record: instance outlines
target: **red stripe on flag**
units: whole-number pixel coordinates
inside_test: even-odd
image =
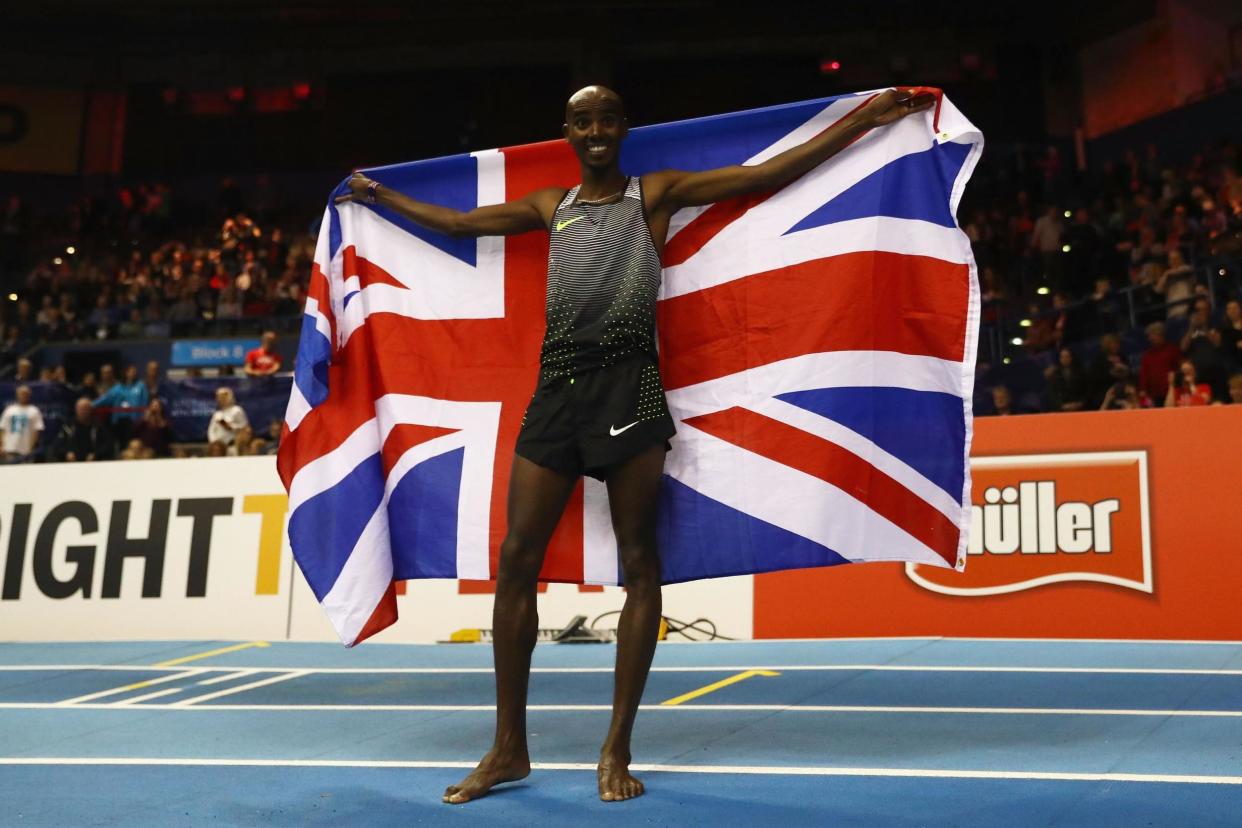
[[[390,582],[387,589],[364,626],[350,646],[355,646],[396,622],[398,616],[396,598],[395,582]]]
[[[673,389],[808,353],[848,350],[881,350],[960,361],[963,355],[968,305],[969,267],[933,258],[875,251],[865,251],[826,258],[738,279],[662,301],[658,307],[662,370],[666,388]]]
[[[689,223],[667,241],[662,260],[664,267],[672,267],[683,263],[696,253],[725,227],[790,184],[793,180],[767,193],[756,193],[715,203]],[[872,94],[839,119],[818,134],[823,134],[859,110],[876,96]],[[858,133],[846,146],[850,145],[866,134],[869,130]]]
[[[363,257],[358,255],[355,245],[349,245],[342,250],[342,278],[347,279],[357,275],[361,290],[371,286],[383,284],[405,289],[409,288],[382,268]]]
[[[767,416],[738,407],[686,419],[686,423],[728,442],[804,472],[837,487],[930,548],[952,565],[955,561],[959,537],[958,527],[940,512],[900,483],[845,448]]]
[[[418,444],[458,431],[457,429],[417,424],[404,423],[394,426],[386,439],[381,451],[382,462],[385,478],[391,472],[393,467],[406,452]]]

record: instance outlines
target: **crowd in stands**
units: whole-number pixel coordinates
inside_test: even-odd
[[[86,340],[153,338],[211,333],[228,334],[271,327],[271,319],[299,316],[315,248],[305,213],[292,216],[277,209],[270,183],[262,177],[248,198],[231,178],[222,182],[218,207],[213,211],[189,210],[181,217],[173,189],[164,183],[121,186],[107,199],[83,196],[63,212],[33,214],[16,194],[0,201],[0,280],[7,294],[0,297],[0,377],[10,370],[20,356],[41,343]]]
[[[976,414],[998,414],[1242,403],[1242,290],[1242,179],[1237,145],[1223,141],[1208,145],[1187,164],[1163,164],[1154,145],[1089,171],[1069,170],[1053,148],[1025,178],[999,165],[981,165],[972,184],[979,207],[965,206],[959,218],[972,243],[981,279],[983,327],[1001,347],[980,348]],[[1019,371],[1033,363],[1040,371]]]

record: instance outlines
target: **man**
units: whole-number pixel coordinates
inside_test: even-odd
[[[161,367],[159,362],[155,360],[151,360],[146,364],[143,382],[147,389],[148,393],[148,400],[153,399],[159,396],[162,384]]]
[[[1038,252],[1041,262],[1041,277],[1046,282],[1051,282],[1055,287],[1062,288],[1062,239],[1063,227],[1060,210],[1054,205],[1048,205],[1044,213],[1035,222],[1029,241],[1029,246]]]
[[[33,364],[31,360],[25,357],[17,359],[14,380],[20,383],[32,381],[35,379],[34,375]]]
[[[219,444],[226,449],[235,441],[239,432],[244,428],[250,427],[246,412],[236,403],[233,391],[227,387],[221,387],[216,390],[217,409],[213,414],[208,426],[207,437],[209,444]]]
[[[17,386],[15,402],[6,407],[0,415],[0,431],[4,462],[9,463],[27,462],[33,459],[35,448],[44,429],[44,421],[39,409],[31,404],[32,392],[28,385]]]
[[[109,392],[116,384],[116,379],[114,367],[111,363],[105,363],[100,368],[98,383],[98,390],[101,395]]]
[[[1143,353],[1140,364],[1139,391],[1155,405],[1162,404],[1166,397],[1169,386],[1168,375],[1176,369],[1181,356],[1178,346],[1166,340],[1164,323],[1154,322],[1147,326],[1146,331],[1150,347]]]
[[[245,358],[244,371],[247,376],[271,376],[279,371],[282,361],[282,356],[274,349],[277,337],[274,331],[269,330],[262,333],[261,346],[248,352]]]
[[[125,366],[123,381],[113,385],[101,394],[92,404],[96,407],[105,408],[110,415],[109,422],[115,438],[119,445],[127,443],[136,422],[142,418],[150,399],[146,384],[139,380],[137,367],[132,364]]]
[[[612,721],[600,753],[597,788],[603,801],[626,800],[643,793],[643,785],[629,773],[631,731],[653,654],[661,615],[660,565],[656,547],[656,508],[666,449],[675,430],[661,386],[655,343],[655,303],[661,276],[660,257],[672,215],[684,207],[705,205],[748,194],[774,191],[814,168],[869,130],[931,107],[934,99],[905,90],[884,92],[819,135],[762,163],[690,173],[666,169],[637,178],[624,175],[618,163],[628,128],[620,96],[603,86],[589,86],[572,95],[567,104],[562,132],[580,162],[581,183],[570,189],[556,187],[539,190],[516,200],[465,212],[417,201],[356,173],[349,183],[350,192],[337,199],[377,202],[432,230],[456,236],[510,235],[539,230],[550,233],[546,326],[536,390],[519,434],[510,479],[507,534],[501,546],[493,619],[498,721],[493,746],[470,775],[445,791],[445,802],[460,803],[480,797],[496,784],[526,777],[530,769],[525,728],[525,705],[531,656],[537,633],[536,584],[545,549],[579,477],[584,473],[605,481],[627,595],[619,623]]]
[[[1130,371],[1129,366],[1121,354],[1121,340],[1116,334],[1108,333],[1100,338],[1100,350],[1089,365],[1087,373],[1088,401],[1086,406],[1092,409],[1100,408],[1106,393],[1116,384],[1128,378]]]
[[[115,451],[110,431],[107,427],[95,421],[91,400],[85,396],[78,399],[75,405],[75,420],[62,425],[51,451],[53,459],[65,462],[85,462],[112,459]]]

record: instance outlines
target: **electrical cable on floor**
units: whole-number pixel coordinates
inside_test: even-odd
[[[666,616],[661,616],[666,626],[666,636],[676,634],[691,641],[736,640],[718,632],[714,622],[706,618],[698,618],[689,622],[683,621]],[[620,614],[621,610],[612,610],[599,615],[590,624],[590,629],[595,630],[599,621],[609,616]]]

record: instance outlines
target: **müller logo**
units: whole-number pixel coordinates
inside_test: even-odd
[[[1088,581],[1153,593],[1150,543],[1146,451],[1129,451],[972,458],[971,528],[965,573],[911,564],[906,565],[907,577],[923,588],[948,595],[983,596],[1013,592],[1061,582]]]

